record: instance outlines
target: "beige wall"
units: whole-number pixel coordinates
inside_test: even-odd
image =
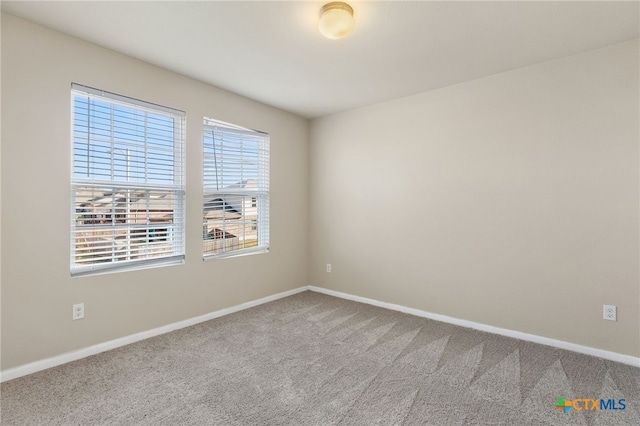
[[[311,257],[310,284],[436,313],[640,357],[639,204],[639,95],[638,40],[449,87],[314,120],[311,125],[310,176]],[[602,304],[618,305],[618,322],[602,321]],[[325,263],[332,263],[333,273],[325,273]]]
[[[239,304],[307,284],[308,182],[308,121],[281,111],[8,15],[2,14],[2,247],[2,370]],[[70,89],[71,81],[183,110],[187,112],[187,223],[186,264],[178,266],[72,279],[69,272],[70,200]],[[201,138],[203,115],[267,132],[271,134],[271,253],[265,254],[202,262]],[[85,302],[86,319],[71,321],[71,304]]]

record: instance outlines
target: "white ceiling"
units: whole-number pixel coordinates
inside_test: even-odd
[[[377,102],[414,94],[621,42],[639,37],[639,2],[583,2],[563,1],[515,2],[351,1],[356,21],[355,31],[343,40],[327,40],[317,30],[318,11],[325,1],[272,2],[218,1],[201,2],[187,1],[157,2],[153,1],[103,2],[20,2],[2,1],[2,10],[148,62],[303,116],[313,118]]]

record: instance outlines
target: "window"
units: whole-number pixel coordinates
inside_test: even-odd
[[[205,258],[267,251],[269,247],[269,135],[205,118],[203,143],[204,167],[203,228],[203,253]]]
[[[71,275],[82,275],[105,271],[132,269],[156,265],[180,263],[184,260],[184,113],[179,111],[75,84],[72,84],[72,154]]]

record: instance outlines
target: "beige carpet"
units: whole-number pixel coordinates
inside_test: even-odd
[[[1,384],[1,425],[371,425],[375,424],[432,425],[493,424],[516,425],[576,424],[640,425],[640,369],[618,363],[476,331],[311,292],[304,293]],[[560,410],[555,407],[560,396],[569,402],[577,398],[615,400],[624,399],[625,410]]]

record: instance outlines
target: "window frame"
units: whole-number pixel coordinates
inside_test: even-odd
[[[181,264],[185,262],[186,213],[185,208],[186,179],[185,162],[186,136],[186,112],[78,84],[71,83],[71,155],[70,172],[71,176],[70,195],[71,206],[70,213],[70,272],[73,277],[126,271]],[[110,138],[102,138],[86,133],[86,154],[81,154],[79,158],[86,158],[87,163],[102,161],[103,170],[111,173],[109,178],[87,169],[87,177],[77,177],[76,160],[77,150],[82,152],[82,132],[77,130],[76,99],[87,98],[87,121],[90,116],[99,121],[97,113],[90,111],[89,102],[94,101],[107,104],[112,115],[117,108],[126,108],[136,112],[131,125],[139,125],[138,112],[146,120],[160,116],[173,122],[168,135],[162,142],[173,141],[168,147],[154,148],[150,142],[152,129],[134,141],[117,138],[113,119],[106,129],[111,132]],[[113,198],[110,205],[108,200],[103,203],[111,214],[102,214],[102,223],[79,223],[78,200],[84,198],[89,191],[102,192],[106,200],[109,190]],[[101,233],[110,229],[112,233],[111,239],[105,238],[105,242],[96,244],[101,254],[95,262],[78,265],[78,259],[92,251],[82,247],[81,238],[99,240]],[[168,195],[168,208],[163,205],[170,218],[162,222],[154,221],[150,216],[159,200]],[[91,143],[106,146],[110,165],[106,168],[104,158],[97,160],[96,151],[91,152]],[[156,161],[159,178],[153,179],[151,155],[158,155],[159,149],[169,154]],[[124,254],[116,254],[116,234],[125,229]],[[136,169],[130,173],[131,159],[136,154],[136,166],[144,169],[144,178],[133,178]],[[117,207],[124,204],[126,210],[124,222]],[[118,168],[126,167],[125,178],[117,177]],[[164,240],[156,237],[156,229],[164,229]],[[132,206],[142,202],[142,210],[131,210]],[[118,153],[125,158],[119,163],[115,163]],[[126,194],[123,202],[121,198],[116,201],[117,194]],[[94,124],[87,124],[87,130],[94,129]],[[111,255],[105,254],[111,245]],[[95,202],[91,207],[96,212]],[[140,219],[141,211],[145,216]],[[173,130],[173,139],[169,136]],[[137,194],[131,197],[131,191]]]
[[[203,144],[202,150],[203,156],[203,190],[202,194],[203,206],[202,214],[203,221],[202,248],[203,260],[217,259],[255,254],[266,253],[270,252],[270,217],[269,213],[270,181],[270,135],[264,132],[253,130],[218,120],[204,117],[202,138]],[[211,170],[211,161],[207,161],[207,148],[215,150],[216,136],[208,136],[212,131],[243,136],[255,140],[258,146],[257,152],[258,160],[256,182],[256,189],[247,188],[245,176],[241,175],[240,182],[229,182],[232,184],[222,188],[215,188],[209,183]],[[207,201],[210,205],[217,197],[221,198],[224,211],[225,197],[244,197],[242,203],[249,208],[256,210],[256,218],[243,218],[243,224],[250,233],[256,231],[256,246],[225,250],[225,242],[221,252],[207,252],[204,244],[212,239],[205,238],[210,232],[208,226],[216,221],[207,221]],[[213,166],[213,173],[215,173],[215,167],[219,167],[218,173],[222,174],[226,173],[220,170],[222,166]],[[223,226],[222,233],[223,237],[218,239],[225,240],[224,232],[227,232]],[[245,187],[239,189],[238,185],[245,182]],[[222,231],[218,227],[211,232]],[[207,144],[207,138],[209,138],[209,148]]]

